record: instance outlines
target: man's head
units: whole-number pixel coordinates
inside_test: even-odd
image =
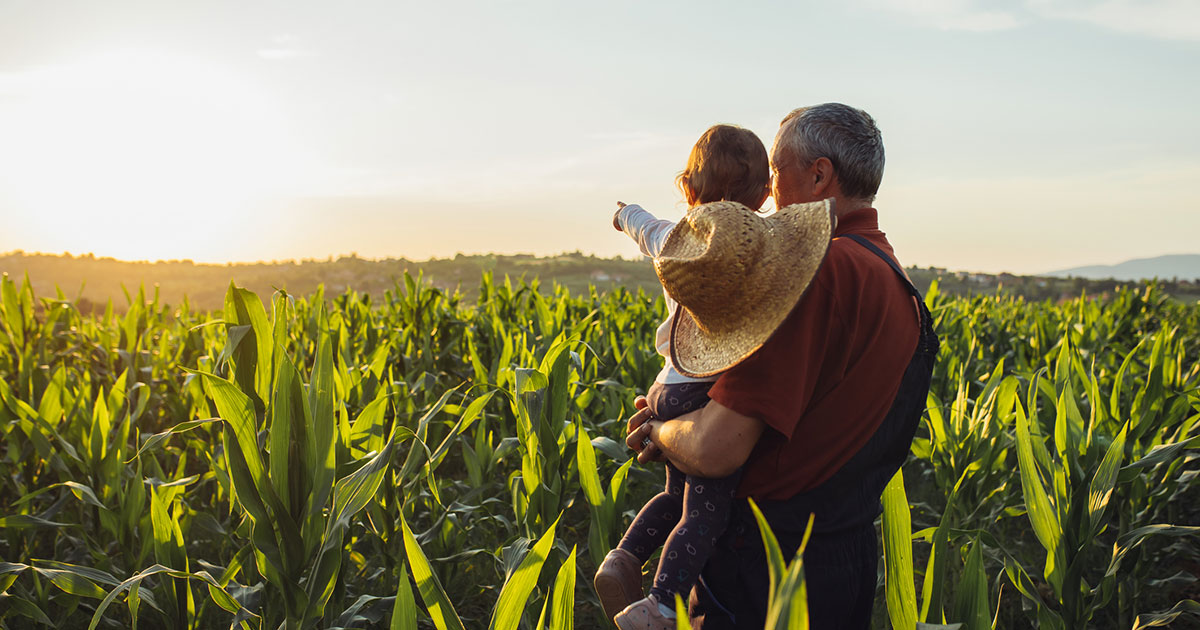
[[[884,149],[880,133],[871,116],[861,110],[838,103],[827,103],[794,110],[783,119],[772,149],[771,162],[774,173],[773,191],[777,207],[835,197],[838,210],[845,211],[869,206],[873,201],[881,181],[884,167]]]

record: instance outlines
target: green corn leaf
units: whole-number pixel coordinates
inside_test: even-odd
[[[284,353],[278,352],[275,369],[276,375],[274,386],[270,394],[268,436],[269,457],[268,462],[270,482],[284,509],[293,520],[299,515],[303,524],[303,515],[298,514],[301,507],[292,501],[302,501],[309,496],[309,488],[305,488],[307,473],[312,470],[301,458],[302,449],[308,445],[303,425],[308,424],[301,419],[301,423],[295,422],[296,416],[303,414],[303,408],[296,408],[294,393],[302,386],[299,380],[299,374],[290,360]]]
[[[65,487],[69,489],[73,495],[84,503],[106,511],[109,509],[97,498],[93,489],[88,486],[72,481],[51,484],[23,496],[12,503],[12,507],[18,507],[26,504],[30,502],[35,498],[56,488]]]
[[[437,402],[423,415],[417,423],[417,427],[415,431],[416,440],[410,448],[400,472],[400,479],[408,481],[422,464],[431,458],[431,454],[425,445],[428,435],[428,425],[446,405],[451,395],[457,392],[456,388],[444,392]]]
[[[425,555],[401,514],[400,518],[405,549],[409,564],[412,568],[413,576],[430,617],[438,630],[465,630],[463,625],[432,569]]]
[[[397,593],[394,603],[389,628],[393,630],[417,630],[417,610],[408,573],[407,564],[401,563]]]
[[[13,612],[17,614],[31,619],[35,622],[45,626],[54,627],[60,625],[51,620],[41,608],[34,602],[22,597],[0,595],[0,606],[6,606]]]
[[[604,495],[599,477],[594,450],[588,433],[580,421],[576,427],[577,435],[577,444],[576,455],[580,484],[586,499],[592,509],[599,509],[603,503]]]
[[[221,418],[209,418],[182,422],[167,430],[153,435],[149,438],[146,441],[133,457],[124,463],[129,464],[140,457],[145,452],[155,449],[174,435],[187,432],[198,427],[216,422],[220,422]]]
[[[224,609],[245,615],[252,620],[260,620],[258,615],[245,609],[219,584],[205,571],[191,573],[184,571],[176,571],[164,566],[156,564],[116,585],[114,589],[106,594],[101,591],[102,602],[96,608],[87,630],[94,630],[103,618],[103,614],[116,598],[122,593],[149,577],[157,575],[164,575],[170,577],[191,580],[198,580],[208,585],[211,593],[215,591],[222,594],[218,600],[214,600]]]
[[[545,630],[548,611],[549,610],[550,598],[545,598],[543,601],[539,614],[537,622],[535,626],[536,630]]]
[[[1200,602],[1192,600],[1181,600],[1169,610],[1157,613],[1144,613],[1137,616],[1132,630],[1139,630],[1152,627],[1169,627],[1182,615],[1186,613],[1200,619]]]
[[[1098,534],[1102,525],[1103,515],[1111,497],[1113,489],[1117,481],[1120,467],[1123,456],[1128,425],[1125,425],[1112,442],[1091,481],[1088,497],[1088,513],[1091,536]]]
[[[623,510],[626,491],[626,482],[629,471],[635,459],[631,458],[624,462],[614,473],[610,481],[606,506],[611,505],[611,511],[607,514],[614,515],[619,514]]]
[[[426,465],[426,472],[432,472],[442,462],[459,436],[467,432],[477,419],[482,416],[484,409],[493,396],[495,392],[490,391],[474,399],[462,412],[455,425],[430,457]]]
[[[132,630],[136,630],[138,626],[140,607],[142,598],[141,596],[140,581],[130,585],[126,599],[127,607],[129,611],[131,619]]]
[[[1140,459],[1122,467],[1120,478],[1122,482],[1131,480],[1144,473],[1141,469],[1152,468],[1166,462],[1173,462],[1179,456],[1182,451],[1200,449],[1200,435],[1187,440],[1156,446]]]
[[[170,499],[165,499],[162,492],[156,488],[152,488],[150,494],[151,518],[155,557],[159,564],[165,565],[175,570],[187,570],[186,557],[182,540],[182,534],[176,522],[168,513]]]
[[[942,595],[944,587],[948,551],[949,517],[955,503],[959,487],[966,474],[965,470],[947,501],[946,507],[937,526],[933,532],[931,548],[922,588],[922,601],[919,617],[919,623],[943,623],[944,619]]]
[[[593,447],[588,434],[582,423],[578,422],[576,428],[576,462],[581,488],[589,505],[591,529],[589,533],[589,549],[592,560],[597,566],[610,549],[610,541],[609,525],[612,519],[612,506],[602,489]]]
[[[882,496],[883,510],[883,531],[885,574],[885,592],[889,616],[893,627],[898,630],[914,630],[917,620],[916,597],[913,574],[911,516],[904,485],[902,470],[898,470],[885,488]]]
[[[963,630],[991,630],[991,618],[988,595],[988,579],[983,567],[981,543],[977,539],[972,545],[955,597],[954,620],[964,623]]]
[[[396,440],[413,437],[413,433],[405,427],[398,427],[385,447],[363,466],[351,474],[338,481],[333,491],[333,507],[325,530],[324,541],[315,563],[315,567],[307,582],[308,608],[305,618],[320,618],[324,613],[324,607],[335,587],[343,554],[344,534],[352,517],[364,508],[375,495],[385,475]]]
[[[771,530],[764,516],[754,501],[750,498],[749,505],[757,522],[760,531],[760,535],[766,552],[767,564],[769,575],[769,587],[771,593],[777,593],[786,569],[780,546],[777,539]]]
[[[789,565],[784,563],[781,548],[767,521],[755,503],[751,498],[749,504],[756,518],[766,553],[771,582],[768,598],[765,628],[772,630],[808,630],[807,591],[803,570],[802,556],[811,536],[816,515],[810,516],[802,541]]]
[[[273,336],[262,301],[253,292],[235,286],[231,283],[225,297],[225,320],[231,324],[250,327],[251,343],[242,342],[235,353],[239,363],[237,367],[239,385],[257,395],[259,401],[269,400],[272,377],[272,358]]]
[[[10,515],[8,516],[0,517],[0,528],[15,529],[44,528],[76,528],[80,525],[74,524],[51,521],[43,518],[30,515]]]
[[[331,340],[327,334],[322,334],[319,341],[308,391],[308,409],[311,414],[311,421],[305,424],[309,446],[306,464],[312,478],[312,496],[310,502],[313,510],[320,510],[326,503],[335,481],[337,431],[334,416],[335,401],[332,351]]]
[[[34,571],[42,575],[48,576],[47,571],[56,571],[69,573],[77,575],[96,584],[114,586],[118,584],[119,580],[109,573],[99,569],[57,561],[36,559],[34,563]]]
[[[527,605],[529,596],[537,585],[542,567],[554,542],[558,519],[556,519],[527,554],[520,564],[503,586],[494,610],[490,626],[493,630],[516,630],[521,620],[522,614]]]
[[[1065,560],[1061,546],[1062,531],[1056,510],[1050,503],[1036,462],[1034,458],[1028,420],[1020,406],[1018,405],[1016,421],[1019,472],[1028,515],[1036,536],[1047,552],[1045,577],[1054,587],[1057,592],[1061,592]]]
[[[200,375],[206,393],[212,399],[225,423],[226,445],[225,451],[239,501],[253,520],[272,527],[278,532],[278,542],[274,547],[280,554],[282,571],[290,575],[295,567],[296,555],[303,549],[301,536],[297,525],[283,505],[265,471],[258,445],[255,414],[252,401],[231,382],[206,372],[188,371]],[[258,541],[264,541],[264,537],[259,536]]]
[[[381,450],[387,438],[385,420],[389,399],[385,391],[381,389],[378,396],[362,410],[352,423],[350,432],[351,440],[351,456],[356,457],[362,457],[371,452],[377,452]]]
[[[2,295],[2,304],[4,308],[4,322],[6,330],[14,343],[18,347],[25,347],[25,329],[24,324],[25,320],[20,305],[15,284],[9,279],[8,274],[4,274],[0,284],[0,295]]]
[[[257,429],[254,409],[251,400],[229,381],[205,372],[187,370],[201,377],[206,393],[216,406],[225,423],[227,436],[234,438],[226,446],[227,454],[235,450],[248,475],[249,487],[238,487],[239,498],[243,500],[247,509],[256,520],[269,520],[262,495],[270,490],[262,462],[257,439]]]
[[[92,581],[86,577],[81,572],[71,569],[63,569],[34,567],[39,575],[48,579],[57,587],[65,592],[82,597],[101,599],[105,598],[105,592]]]
[[[553,588],[550,630],[574,630],[573,614],[575,597],[576,573],[576,555],[577,547],[573,547],[566,560],[558,571]]]

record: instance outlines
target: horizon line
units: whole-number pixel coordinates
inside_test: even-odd
[[[577,256],[592,258],[604,261],[641,262],[647,257],[628,258],[622,255],[607,257],[580,250],[547,255],[524,252],[509,253],[487,252],[468,253],[458,252],[451,256],[441,257],[434,256],[422,260],[399,257],[373,258],[360,256],[355,251],[347,254],[329,255],[324,258],[276,259],[269,260],[216,262],[212,261],[198,261],[188,258],[147,260],[149,259],[130,260],[107,256],[98,256],[91,252],[76,254],[66,251],[61,253],[43,252],[32,252],[16,249],[0,253],[0,258],[20,256],[29,257],[43,257],[105,261],[134,265],[189,264],[193,266],[228,267],[274,266],[331,263],[347,260],[355,260],[378,263],[391,262],[405,262],[417,264],[481,257],[549,259]],[[933,265],[905,265],[906,268],[921,270],[936,270],[952,273],[986,274],[995,276],[1008,275],[1018,277],[1057,277],[1052,275],[1082,269],[1102,267],[1116,267],[1123,264],[1172,256],[1200,256],[1200,252],[1162,253],[1151,257],[1132,258],[1116,263],[1103,263],[1085,264],[1038,273],[1016,273],[1009,271],[987,271],[967,269],[954,269]]]

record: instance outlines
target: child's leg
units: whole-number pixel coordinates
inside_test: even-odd
[[[632,554],[643,562],[647,561],[654,550],[661,546],[678,522],[682,514],[682,503],[686,476],[668,461],[666,476],[666,490],[648,501],[631,524],[618,547]],[[707,402],[707,390],[712,387],[712,382],[665,384],[657,381],[648,389],[647,396],[650,409],[659,419],[671,419]]]
[[[683,516],[664,544],[654,584],[649,592],[661,603],[671,607],[676,593],[686,598],[707,560],[716,541],[724,531],[728,523],[733,496],[741,476],[741,469],[729,476],[716,479],[687,476],[683,502]]]
[[[665,491],[648,500],[630,526],[617,547],[631,553],[644,563],[649,559],[655,549],[663,545],[672,530],[681,519],[686,475],[667,462],[666,485]]]

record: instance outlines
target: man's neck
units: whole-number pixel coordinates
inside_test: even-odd
[[[856,211],[873,207],[872,202],[867,200],[850,198],[834,197],[834,211],[835,215],[839,220],[846,215]]]

